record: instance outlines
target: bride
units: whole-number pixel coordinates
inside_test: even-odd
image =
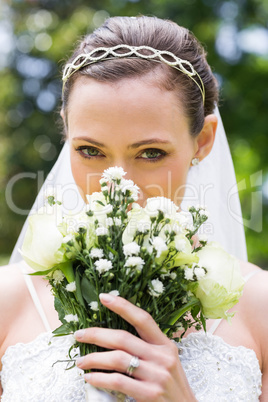
[[[85,195],[99,190],[100,173],[110,166],[122,166],[129,176],[141,189],[143,201],[152,196],[166,196],[183,207],[201,194],[211,212],[212,225],[206,228],[210,238],[218,240],[232,253],[246,260],[243,232],[240,225],[230,215],[230,208],[239,212],[238,196],[229,206],[227,194],[235,186],[233,169],[223,128],[214,111],[218,96],[217,85],[206,60],[203,48],[189,31],[171,22],[151,17],[115,17],[108,20],[92,34],[82,40],[64,68],[62,114],[67,143],[47,182],[63,186],[72,184],[68,161],[81,198],[85,200]],[[114,400],[112,396],[93,388],[98,387],[122,392],[138,401],[255,401],[268,399],[268,363],[267,286],[268,274],[250,263],[241,261],[241,269],[246,282],[243,295],[232,311],[236,312],[231,324],[226,321],[207,321],[208,333],[189,331],[179,344],[170,341],[160,330],[149,314],[119,297],[103,295],[100,302],[135,326],[140,338],[118,330],[90,328],[74,334],[79,341],[97,344],[112,351],[92,354],[76,360],[76,368],[67,371],[64,364],[52,364],[57,360],[63,360],[72,342],[71,337],[53,338],[50,331],[60,325],[49,288],[42,278],[27,276],[28,268],[21,260],[0,269],[0,326],[1,386],[2,401],[85,401],[84,377],[87,381],[90,401]],[[83,370],[95,368],[95,372],[83,376]],[[97,373],[98,368],[112,371]],[[17,255],[15,250],[13,262]]]

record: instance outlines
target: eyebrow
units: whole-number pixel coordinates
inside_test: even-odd
[[[135,149],[143,145],[156,144],[170,144],[170,141],[157,138],[153,138],[151,139],[145,140],[129,145],[128,148]],[[82,140],[89,143],[93,144],[97,146],[106,148],[105,144],[99,142],[91,138],[87,137],[74,137],[73,140]]]

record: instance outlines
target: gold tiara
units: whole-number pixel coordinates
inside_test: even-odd
[[[63,89],[67,80],[77,71],[83,67],[100,61],[109,60],[115,58],[125,58],[133,56],[135,57],[164,63],[178,70],[193,80],[200,90],[204,104],[205,100],[205,88],[202,79],[189,61],[181,59],[169,51],[161,51],[148,46],[131,46],[123,44],[112,47],[99,47],[94,49],[88,53],[79,54],[71,63],[66,64],[63,73]],[[148,54],[141,53],[146,50]],[[199,82],[195,79],[198,78]]]

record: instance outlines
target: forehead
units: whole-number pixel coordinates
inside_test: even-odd
[[[69,99],[68,108],[66,115],[68,126],[72,124],[77,124],[79,120],[106,121],[110,119],[111,124],[116,120],[129,119],[129,123],[136,124],[155,119],[159,122],[171,123],[174,119],[186,120],[182,105],[174,91],[169,91],[160,87],[155,77],[151,75],[134,78],[128,78],[113,82],[101,82],[91,78],[85,77],[79,77],[75,82],[72,88]]]

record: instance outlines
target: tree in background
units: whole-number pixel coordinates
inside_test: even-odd
[[[58,111],[61,92],[61,61],[66,60],[79,36],[91,31],[98,26],[110,15],[156,15],[162,18],[169,18],[190,29],[206,47],[209,61],[221,87],[221,112],[234,160],[246,231],[249,259],[263,267],[268,267],[268,184],[267,151],[268,146],[267,125],[268,95],[268,3],[264,0],[245,0],[231,1],[209,0],[98,0],[73,2],[69,0],[34,0],[22,1],[18,0],[0,5],[0,127],[0,188],[0,254],[7,255],[11,252],[26,216],[43,181],[54,162],[61,147],[60,143],[61,129],[58,123]]]

